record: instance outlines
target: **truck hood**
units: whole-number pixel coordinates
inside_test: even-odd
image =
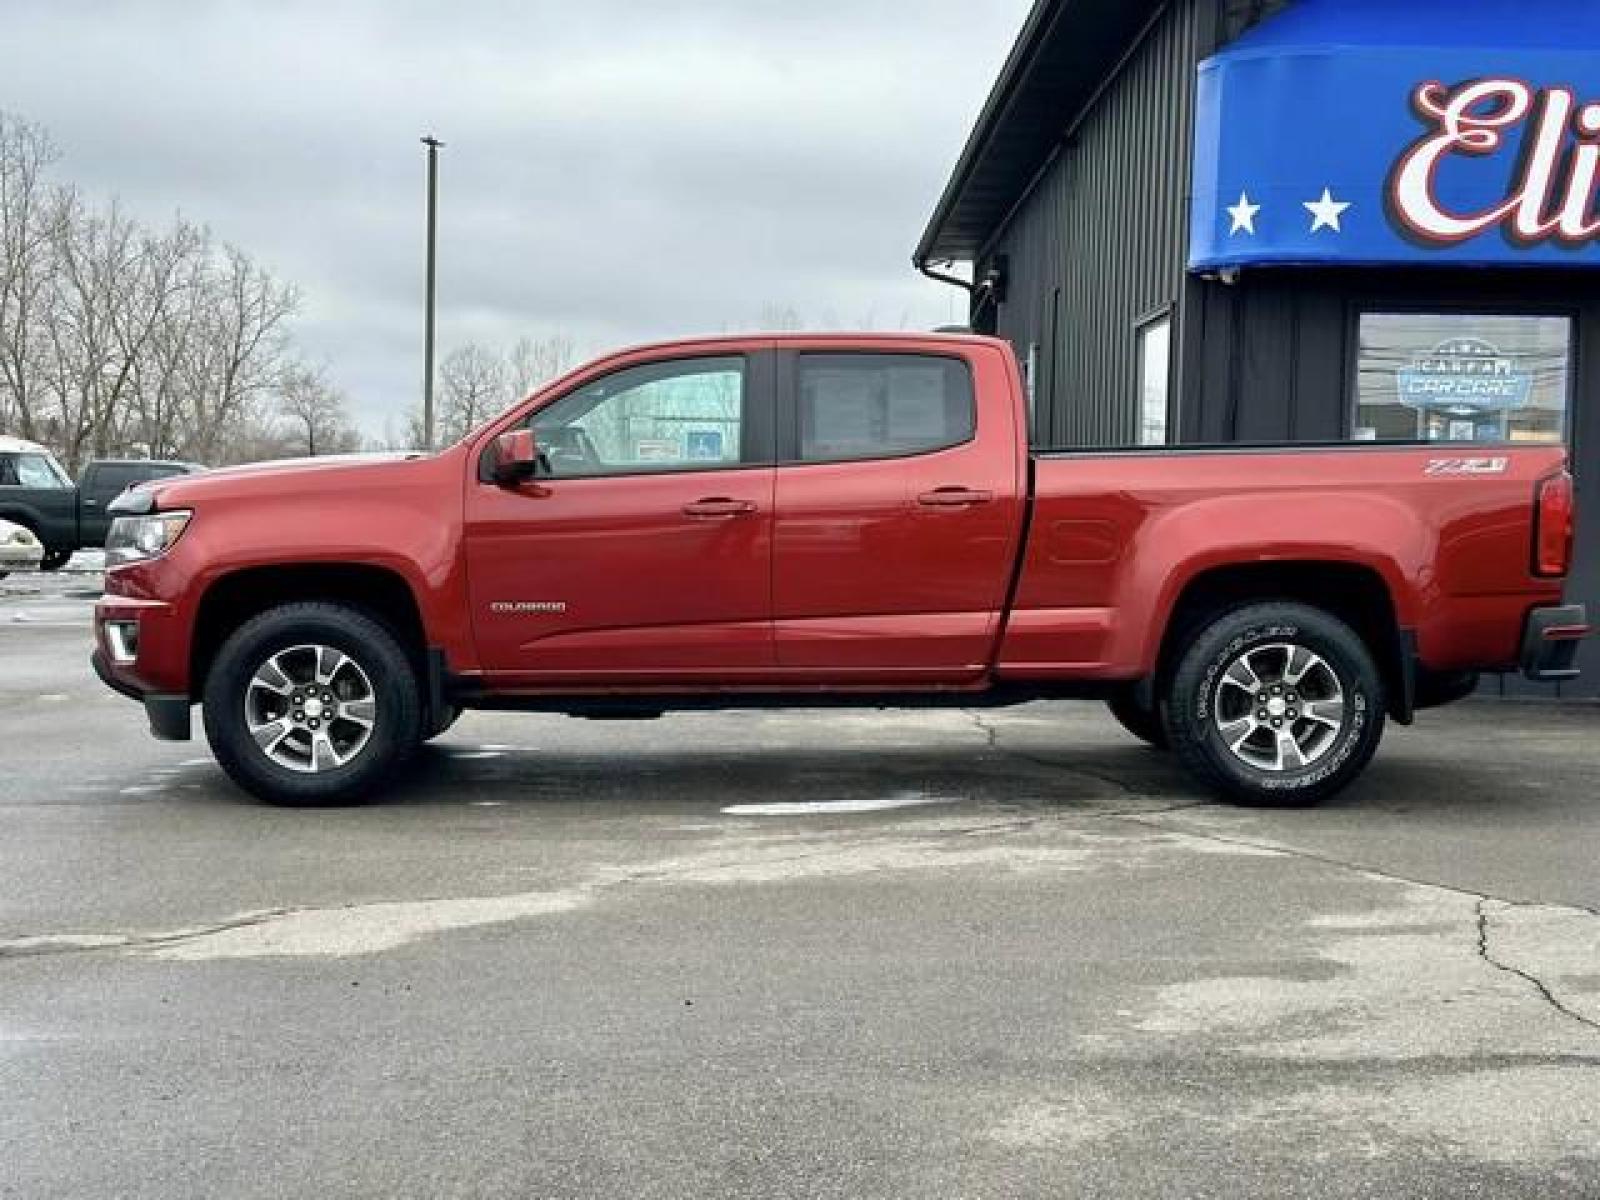
[[[415,464],[434,461],[435,456],[416,451],[338,455],[282,460],[210,470],[194,475],[152,481],[141,488],[155,493],[157,507],[163,509],[190,507],[210,499],[335,489],[347,481],[373,485],[404,474]]]

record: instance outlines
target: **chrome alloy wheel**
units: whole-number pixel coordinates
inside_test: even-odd
[[[357,757],[370,741],[376,718],[376,697],[370,678],[355,660],[330,646],[300,645],[276,653],[260,665],[246,686],[244,701],[246,725],[261,752],[280,767],[307,774],[323,773],[344,766]]]
[[[1234,661],[1222,676],[1213,706],[1216,728],[1234,757],[1256,770],[1278,773],[1301,770],[1319,761],[1333,749],[1343,726],[1346,706],[1344,688],[1338,676],[1325,660],[1302,645],[1270,644],[1252,648]]]

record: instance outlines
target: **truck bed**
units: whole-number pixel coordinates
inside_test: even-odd
[[[1561,584],[1532,574],[1533,500],[1538,482],[1561,470],[1565,455],[1560,447],[1471,447],[1342,444],[1331,446],[1036,453],[1032,461],[1034,505],[1015,594],[998,660],[1002,677],[1143,679],[1153,671],[1168,619],[1186,592],[1225,572],[1297,569],[1344,579],[1358,571],[1383,584],[1420,663],[1432,670],[1513,668],[1524,617],[1535,606],[1560,602]]]

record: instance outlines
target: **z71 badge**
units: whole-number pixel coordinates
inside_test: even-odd
[[[1509,459],[1504,457],[1485,457],[1483,458],[1444,458],[1431,460],[1427,465],[1426,474],[1431,476],[1494,475],[1506,473],[1509,467]]]

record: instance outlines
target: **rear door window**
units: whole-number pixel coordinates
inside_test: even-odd
[[[131,484],[148,476],[148,472],[141,472],[137,467],[120,465],[109,465],[95,468],[88,481],[88,489],[95,497],[112,498],[118,495]]]
[[[798,459],[810,463],[894,458],[927,453],[956,446],[973,438],[977,426],[972,372],[963,360],[940,356],[882,353],[818,353],[799,355],[796,373],[796,404]]]

